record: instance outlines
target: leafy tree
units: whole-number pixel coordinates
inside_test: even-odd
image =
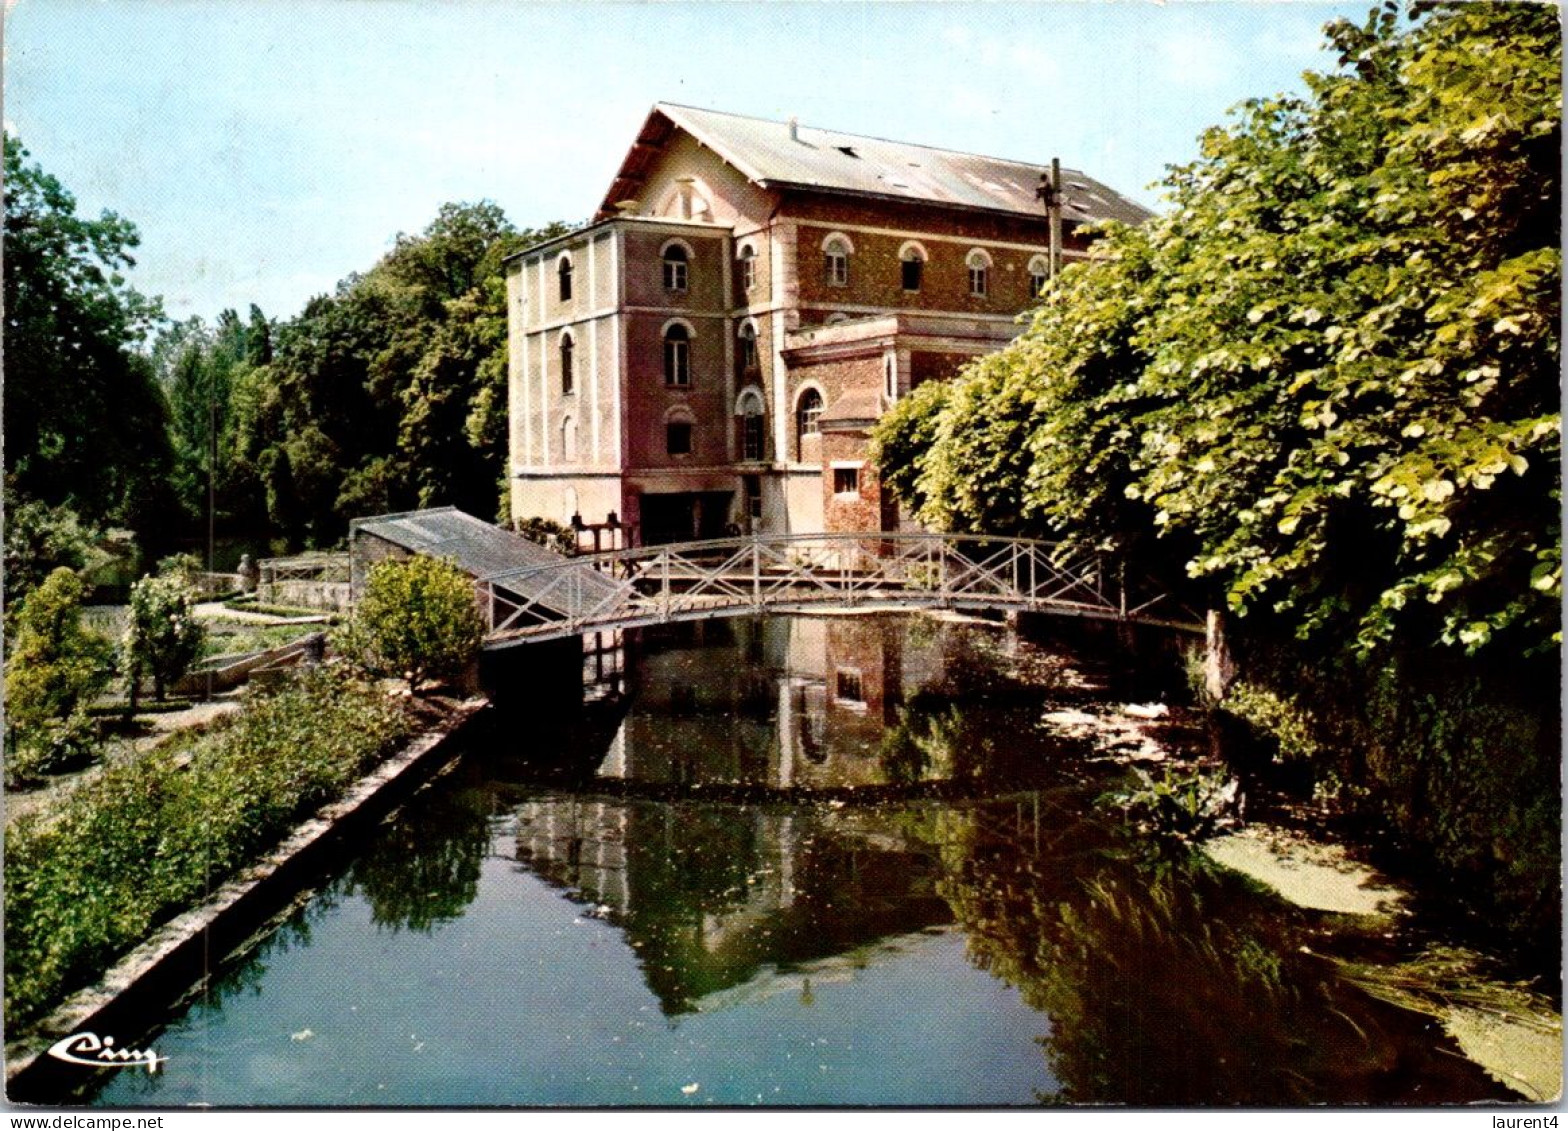
[[[292,541],[326,545],[341,538],[350,519],[362,514],[449,504],[481,515],[492,512],[505,459],[506,313],[503,259],[526,244],[566,231],[564,224],[520,234],[492,202],[444,205],[435,221],[420,235],[400,235],[393,250],[368,272],[345,279],[334,294],[313,299],[301,316],[269,337],[270,359],[235,381],[235,465],[248,469],[263,492],[269,521]]]
[[[129,288],[119,271],[131,265],[138,236],[131,223],[107,211],[95,220],[77,216],[75,199],[58,180],[30,162],[21,142],[8,134],[4,140],[4,237],[5,379],[4,424],[9,484],[21,499],[71,507],[89,524],[112,522],[130,526],[145,540],[160,537],[173,500],[168,481],[173,461],[168,439],[167,409],[147,359],[134,350],[161,315],[158,304]]]
[[[412,694],[426,678],[455,675],[474,659],[485,634],[470,578],[447,560],[418,555],[410,559],[383,561],[372,568],[355,612],[355,643],[363,660],[376,670],[404,674]]]
[[[1109,229],[1092,263],[1067,269],[1017,344],[971,367],[954,388],[893,417],[878,433],[885,473],[933,524],[981,529],[1021,516],[1013,527],[1141,554],[1211,586],[1237,613],[1275,617],[1301,635],[1370,651],[1440,642],[1474,651],[1495,644],[1521,652],[1553,648],[1560,635],[1559,182],[1561,42],[1555,12],[1537,5],[1419,5],[1407,24],[1388,6],[1359,26],[1341,20],[1326,30],[1341,56],[1337,74],[1309,75],[1310,97],[1252,100],[1228,126],[1205,133],[1199,160],[1170,174],[1171,210],[1138,230]]]
[[[201,653],[205,630],[193,612],[191,590],[177,574],[144,577],[131,588],[130,615],[122,645],[122,656],[129,687],[130,710],[134,711],[139,684],[144,675],[150,674],[154,681],[155,697],[162,702],[168,686],[188,672]]]
[[[23,778],[64,768],[91,755],[96,746],[96,730],[85,709],[108,682],[112,673],[113,646],[85,629],[81,623],[81,601],[85,587],[76,573],[64,567],[55,569],[22,603],[16,615],[17,632],[6,663],[5,696],[9,778]]]
[[[108,563],[109,555],[99,548],[103,538],[102,533],[83,523],[75,511],[63,505],[51,506],[37,500],[23,501],[7,490],[5,504],[4,580],[8,603],[15,610],[53,572],[61,567],[80,572]]]

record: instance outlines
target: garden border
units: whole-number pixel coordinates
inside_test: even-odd
[[[210,935],[234,934],[230,944],[239,943],[288,900],[288,896],[348,831],[377,821],[428,778],[456,750],[448,743],[488,706],[488,700],[480,696],[460,702],[449,717],[420,734],[357,781],[341,798],[320,808],[275,847],[216,890],[203,903],[173,918],[111,967],[97,983],[73,994],[20,1038],[5,1044],[6,1099],[13,1102],[59,1104],[58,1095],[68,1095],[92,1078],[45,1059],[46,1050],[61,1038],[84,1031],[116,1036],[115,1025],[124,1022],[123,1034],[133,1036],[146,1031],[150,1018],[136,1009],[167,995],[172,986],[189,987],[206,975],[215,956],[208,945]]]

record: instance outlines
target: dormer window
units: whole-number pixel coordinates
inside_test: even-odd
[[[569,257],[563,256],[559,259],[557,268],[558,274],[559,300],[563,302],[571,301],[572,296],[573,266]]]
[[[663,280],[665,289],[672,292],[685,293],[688,288],[688,276],[689,258],[687,250],[681,244],[672,244],[663,251]]]

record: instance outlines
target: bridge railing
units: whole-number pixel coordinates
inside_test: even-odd
[[[575,634],[598,627],[635,625],[823,605],[854,607],[870,604],[1047,610],[1101,618],[1150,620],[1166,598],[1158,591],[1135,592],[1106,557],[1054,543],[988,536],[890,532],[766,535],[641,548],[580,557],[566,563],[509,570],[480,578],[475,586],[488,613],[492,644]]]

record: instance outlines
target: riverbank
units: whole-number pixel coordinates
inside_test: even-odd
[[[241,923],[270,900],[286,901],[315,857],[349,830],[385,811],[430,765],[445,738],[482,707],[483,700],[411,699],[336,671],[318,671],[259,701],[228,723],[183,744],[181,765],[167,746],[136,760],[110,767],[96,780],[78,787],[48,819],[25,819],[7,829],[7,1014],[9,1034],[24,1034],[7,1048],[9,1081],[60,1036],[125,1015],[132,1002],[202,976],[202,960],[226,922]]]

